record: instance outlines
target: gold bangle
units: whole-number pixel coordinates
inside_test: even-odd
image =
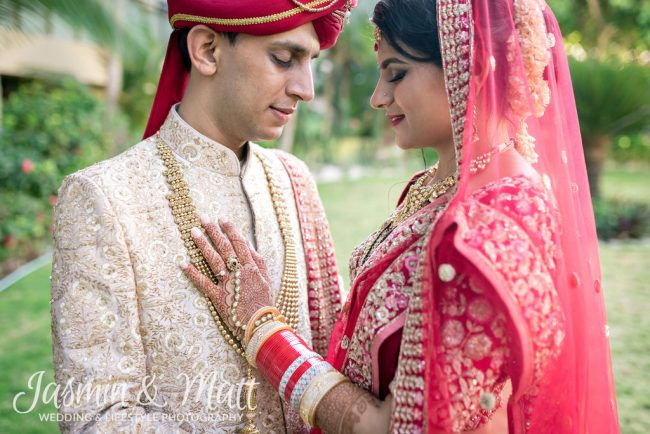
[[[255,324],[263,316],[267,314],[273,314],[273,319],[277,319],[283,321],[279,318],[284,318],[278,309],[272,306],[265,306],[265,307],[258,309],[251,317],[246,327],[246,331],[244,339],[245,344],[249,342],[257,327],[254,326],[259,326],[262,324]]]
[[[300,401],[300,415],[304,422],[312,427],[317,428],[316,421],[316,411],[324,396],[337,385],[350,380],[338,371],[334,370],[320,375],[313,380],[307,387]]]
[[[251,366],[256,367],[256,357],[259,350],[265,342],[267,340],[275,333],[284,330],[294,331],[291,327],[285,323],[273,320],[264,324],[253,334],[249,343],[246,347],[245,352],[246,358]]]
[[[255,327],[251,329],[250,336],[244,338],[244,346],[248,345],[252,336],[259,329],[265,324],[274,321],[284,323],[286,323],[286,319],[282,316],[274,316],[271,314],[264,314],[259,320],[255,321]]]

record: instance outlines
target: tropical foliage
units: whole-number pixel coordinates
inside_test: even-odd
[[[581,61],[572,59],[570,64],[577,107],[581,125],[581,130],[586,158],[588,166],[592,195],[597,198],[600,194],[600,177],[605,161],[609,156],[614,140],[618,137],[637,136],[641,141],[650,131],[650,68],[634,63],[624,63],[614,60],[602,60],[592,58]]]
[[[124,120],[119,116],[113,116],[110,123],[106,122],[107,110],[105,102],[93,95],[90,90],[70,80],[57,83],[35,82],[25,85],[11,95],[4,105],[4,127],[0,136],[0,149],[3,155],[0,164],[0,261],[13,257],[28,257],[36,255],[49,242],[52,205],[56,204],[56,194],[64,176],[118,152],[115,143],[127,143],[126,139],[117,134],[126,129]]]

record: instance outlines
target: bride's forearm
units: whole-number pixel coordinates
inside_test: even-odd
[[[370,393],[350,382],[344,382],[335,387],[324,396],[316,411],[316,418],[317,424],[326,434],[344,434],[387,433],[389,429],[392,400],[391,394],[383,401],[376,398]]]
[[[348,379],[309,347],[305,342],[282,321],[274,320],[258,321],[255,316],[246,333],[250,340],[245,339],[247,360],[262,373],[269,382],[300,414],[303,420],[310,425],[322,428],[329,434],[346,433],[377,433],[388,432],[391,407],[391,400],[381,401],[362,388],[352,384]]]

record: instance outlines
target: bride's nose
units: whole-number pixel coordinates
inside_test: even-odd
[[[370,104],[372,108],[377,109],[381,109],[385,108],[389,105],[391,98],[390,94],[386,90],[382,89],[382,86],[378,83],[370,99]]]

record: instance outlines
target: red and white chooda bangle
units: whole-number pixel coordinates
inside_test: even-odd
[[[340,383],[349,380],[309,347],[300,337],[284,324],[278,321],[270,321],[255,330],[246,349],[247,360],[261,371],[268,380],[293,408],[299,411],[304,421],[310,425],[315,426],[315,420],[316,408],[327,392]]]

